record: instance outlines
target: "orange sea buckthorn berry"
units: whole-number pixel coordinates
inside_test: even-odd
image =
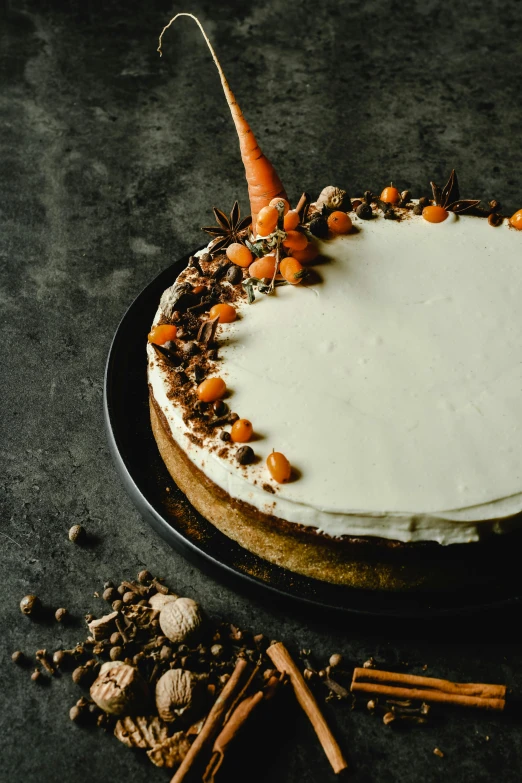
[[[384,188],[381,194],[380,198],[382,202],[393,204],[398,204],[401,197],[399,192],[397,188],[391,185]]]
[[[301,282],[303,275],[303,266],[295,257],[285,257],[280,263],[280,273],[286,281],[293,285],[299,284]]]
[[[522,209],[521,209],[514,213],[514,214],[510,219],[510,223],[512,227],[518,230],[522,230]]]
[[[196,295],[203,293],[206,289],[206,286],[204,285],[197,285],[192,289],[192,293]]]
[[[226,391],[226,384],[220,377],[213,377],[205,380],[197,387],[197,394],[199,399],[204,402],[214,402],[223,397]]]
[[[238,419],[232,426],[230,434],[232,442],[241,443],[246,443],[251,439],[253,432],[253,427],[251,422],[246,419]]]
[[[236,320],[237,314],[235,309],[232,305],[225,303],[220,303],[211,307],[209,314],[210,319],[216,319],[214,318],[219,317],[218,323],[230,323]]]
[[[449,212],[441,206],[433,205],[424,207],[422,214],[423,218],[429,222],[434,223],[440,223],[444,221],[449,216]]]
[[[250,250],[244,245],[240,243],[231,243],[226,250],[226,255],[232,262],[241,267],[248,267],[253,260],[253,256]]]
[[[314,242],[309,242],[307,246],[302,250],[297,251],[297,250],[292,251],[292,257],[296,259],[303,264],[308,264],[314,261],[317,257],[319,253],[317,246]]]
[[[284,483],[290,480],[292,468],[289,462],[283,454],[278,452],[272,452],[267,458],[266,463],[269,471],[273,479],[279,483]]]
[[[338,211],[334,211],[329,216],[327,220],[328,226],[331,231],[338,234],[344,234],[349,232],[352,227],[352,221],[346,212]]]
[[[289,212],[290,206],[289,202],[285,199],[281,197],[276,197],[270,201],[269,206],[271,206],[277,208],[278,204],[283,201],[284,207],[284,215],[285,215]]]
[[[282,243],[286,248],[293,250],[303,250],[307,246],[308,242],[306,235],[300,232],[293,230],[287,231],[287,233],[285,238]]]
[[[277,225],[279,215],[277,209],[273,206],[270,205],[262,208],[258,213],[256,227],[257,233],[262,236],[266,236],[272,233],[275,229]]]
[[[271,278],[274,276],[276,265],[276,258],[272,255],[268,255],[259,259],[258,259],[251,264],[249,268],[249,275],[258,279]]]
[[[290,210],[285,214],[284,219],[284,230],[288,231],[296,229],[300,222],[300,218],[298,212],[295,210]]]
[[[148,342],[158,345],[162,345],[169,341],[173,341],[176,339],[177,329],[174,325],[163,324],[154,326],[148,335]]]

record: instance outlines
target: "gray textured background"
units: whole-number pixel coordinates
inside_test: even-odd
[[[54,648],[81,638],[81,630],[34,623],[18,614],[18,599],[33,590],[50,606],[64,605],[77,615],[102,609],[92,594],[106,578],[133,576],[142,565],[166,577],[178,591],[199,598],[208,611],[325,656],[337,650],[358,664],[368,657],[428,665],[430,674],[516,684],[522,656],[508,629],[519,620],[496,616],[468,623],[398,624],[354,619],[337,628],[319,617],[305,617],[221,586],[185,562],[149,529],[129,502],[110,462],[102,424],[103,368],[112,335],[129,302],[163,267],[201,243],[200,225],[208,224],[213,203],[227,210],[237,196],[246,209],[246,191],[233,128],[211,59],[194,24],[184,19],[167,37],[162,61],[155,52],[157,34],[173,10],[192,10],[201,16],[244,111],[293,198],[331,183],[347,186],[352,194],[393,181],[422,195],[432,177],[440,183],[454,165],[459,173],[463,197],[500,198],[510,211],[522,206],[520,175],[522,16],[517,2],[352,0],[242,2],[192,2],[175,8],[169,2],[12,0],[0,10],[0,292],[2,337],[0,443],[2,462],[0,537],[3,588],[0,604],[1,649],[0,772],[1,781],[163,781],[169,777],[104,734],[82,731],[68,721],[67,710],[79,693],[66,677],[38,689],[7,658],[14,649]],[[355,770],[353,781],[519,781],[522,756],[520,723],[508,718],[449,711],[427,728],[397,734],[366,715],[328,707],[328,715]],[[300,714],[262,780],[306,783],[334,779],[304,717]],[[83,523],[96,540],[84,550],[69,544],[66,530],[75,522]],[[432,755],[435,745],[444,749],[444,759]]]

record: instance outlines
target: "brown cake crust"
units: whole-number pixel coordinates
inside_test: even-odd
[[[199,513],[223,533],[251,552],[277,565],[312,578],[336,584],[372,590],[405,591],[426,591],[452,589],[488,583],[496,580],[502,557],[493,555],[491,544],[474,543],[442,546],[434,542],[406,543],[379,538],[347,537],[333,538],[314,529],[296,524],[264,513],[244,502],[236,500],[210,480],[189,458],[173,439],[163,413],[150,390],[150,410],[152,430],[162,458],[173,479]],[[495,541],[492,549],[504,548],[504,541]],[[506,540],[512,536],[494,537]]]

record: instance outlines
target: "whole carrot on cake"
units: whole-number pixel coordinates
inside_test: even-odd
[[[282,183],[276,171],[271,163],[262,152],[250,126],[244,116],[229,85],[213,47],[200,22],[192,13],[177,13],[163,29],[159,38],[158,52],[162,55],[162,41],[164,33],[180,16],[188,17],[194,20],[198,26],[208,46],[218,71],[225,96],[230,109],[239,140],[241,154],[247,180],[252,220],[252,229],[255,233],[257,217],[261,209],[270,205],[271,201],[277,197],[288,198]]]

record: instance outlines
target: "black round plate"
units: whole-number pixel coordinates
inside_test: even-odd
[[[158,452],[149,422],[148,389],[146,378],[146,337],[155,314],[161,294],[175,279],[188,262],[188,255],[165,270],[143,290],[126,312],[115,334],[107,361],[104,392],[104,414],[110,449],[127,491],[144,518],[176,549],[216,576],[230,580],[242,589],[263,590],[265,599],[288,599],[321,610],[388,617],[419,618],[461,614],[509,606],[519,602],[520,597],[509,583],[484,591],[478,590],[437,594],[399,594],[365,591],[335,585],[301,576],[274,565],[250,553],[222,534],[198,514],[172,480]]]

